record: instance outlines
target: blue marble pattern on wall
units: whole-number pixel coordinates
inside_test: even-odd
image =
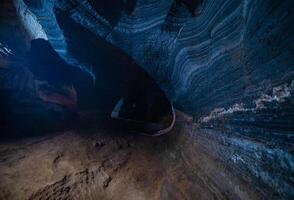
[[[198,117],[210,111],[216,107],[225,107],[238,102],[250,103],[251,98],[271,89],[273,85],[291,80],[293,71],[293,29],[290,25],[293,18],[291,10],[294,4],[290,1],[213,1],[205,1],[200,16],[188,19],[177,33],[161,31],[161,26],[154,27],[147,30],[138,28],[128,33],[122,31],[126,25],[134,23],[138,26],[136,22],[129,20],[122,21],[112,34],[108,35],[108,40],[119,46],[135,58],[146,70],[150,72],[168,93],[173,100],[181,109]],[[148,19],[144,23],[144,28],[147,27]],[[160,6],[154,6],[155,11]],[[141,11],[144,14],[144,6]],[[156,20],[160,21],[160,15]],[[283,77],[286,73],[289,77]]]
[[[76,5],[73,9],[63,6],[58,7],[68,11],[71,17],[77,23],[122,49],[131,56],[147,71],[153,76],[179,108],[193,115],[197,118],[209,113],[216,107],[228,107],[236,103],[252,104],[252,100],[263,93],[268,93],[274,86],[293,80],[293,29],[290,25],[293,20],[293,1],[252,1],[248,0],[218,1],[208,0],[200,3],[195,11],[197,15],[190,15],[187,7],[183,4],[176,4],[172,1],[137,1],[136,6],[131,14],[124,12],[118,23],[113,27],[86,1],[73,1]]]

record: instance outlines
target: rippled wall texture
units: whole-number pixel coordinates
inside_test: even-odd
[[[210,0],[195,2],[193,8],[184,1],[180,3],[170,1],[146,1],[140,0],[132,2],[133,7],[130,11],[125,4],[113,11],[109,8],[109,12],[120,13],[121,17],[112,22],[95,10],[95,1],[76,1],[58,1],[56,8],[57,12],[68,12],[59,17],[60,22],[64,17],[69,17],[78,24],[122,49],[130,55],[147,71],[151,74],[168,94],[179,108],[197,117],[211,112],[216,107],[227,107],[237,103],[252,104],[254,100],[267,93],[271,92],[272,88],[287,83],[291,83],[293,68],[293,27],[291,23],[293,19],[293,1],[286,1],[238,0],[218,1]],[[64,36],[69,35],[69,31],[59,26],[52,12],[53,2],[43,5],[36,5],[32,1],[26,0],[27,4],[31,6],[33,11],[46,31],[47,36],[58,51],[64,54],[68,45]],[[49,10],[46,14],[43,10]]]

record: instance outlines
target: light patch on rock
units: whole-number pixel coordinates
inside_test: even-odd
[[[0,42],[0,57],[3,56],[7,56],[12,55],[12,50],[6,46],[4,45]]]
[[[255,111],[258,110],[266,108],[265,103],[276,102],[280,103],[285,101],[286,99],[287,98],[292,97],[291,90],[294,90],[294,80],[289,84],[283,84],[279,86],[273,87],[271,95],[266,94],[262,94],[258,99],[254,100],[255,106],[256,107],[250,108],[245,108],[243,103],[237,103],[235,104],[231,107],[227,109],[223,108],[216,108],[207,116],[200,118],[199,123],[206,123],[213,119],[215,119],[223,116],[227,114],[231,114],[237,112]]]
[[[39,38],[43,39],[48,40],[47,36],[43,28],[38,21],[35,15],[30,11],[25,3],[21,0],[13,0],[14,5],[17,11],[19,18],[21,21],[24,27],[29,34],[31,38],[31,39],[35,39]]]
[[[292,81],[292,83],[290,85],[286,84],[281,85],[273,88],[272,95],[265,95],[267,94],[262,95],[259,99],[255,100],[256,108],[256,109],[260,109],[265,108],[265,107],[264,103],[269,102],[271,102],[276,101],[280,103],[280,102],[284,102],[287,97],[291,97],[291,90],[294,89],[294,81]]]

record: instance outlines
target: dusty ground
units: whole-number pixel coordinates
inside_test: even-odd
[[[189,135],[189,126],[185,119],[178,115],[178,122],[174,130],[169,134],[161,137],[153,138],[115,131],[99,130],[85,131],[75,130],[38,137],[19,140],[1,142],[0,147],[0,199],[77,199],[150,200],[161,199],[165,200],[222,199],[257,199],[258,195],[247,185],[231,174],[217,159],[212,157],[199,146]]]

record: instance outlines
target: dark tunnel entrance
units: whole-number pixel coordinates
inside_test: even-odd
[[[107,123],[120,126],[125,129],[154,136],[165,133],[173,126],[175,116],[172,106],[167,97],[154,80],[128,57],[120,51],[108,44],[99,42],[96,44],[105,51],[105,57],[90,56],[93,61],[93,67],[92,75],[84,70],[68,64],[60,58],[48,41],[41,39],[31,41],[31,48],[24,58],[16,60],[16,58],[8,58],[8,62],[13,68],[27,70],[25,74],[20,75],[24,79],[24,83],[16,84],[14,89],[2,94],[1,99],[5,99],[10,102],[4,104],[5,111],[0,113],[3,122],[10,121],[13,128],[21,127],[21,131],[25,130],[29,131],[36,130],[41,131],[39,125],[32,122],[41,113],[30,113],[30,110],[22,110],[20,102],[22,98],[19,93],[16,94],[12,91],[21,91],[27,89],[25,83],[30,82],[37,81],[35,98],[31,103],[32,108],[39,109],[49,109],[57,115],[67,113],[62,120],[53,116],[46,116],[48,121],[61,120],[71,124],[70,120],[78,120],[87,113],[99,120],[108,121]],[[12,110],[9,108],[19,104],[18,110]],[[63,122],[53,122],[51,128],[54,128],[54,124],[59,124]],[[6,128],[9,128],[9,123],[5,123]],[[12,81],[6,76],[7,82]],[[15,75],[20,72],[14,71]],[[1,70],[10,70],[4,68]]]

